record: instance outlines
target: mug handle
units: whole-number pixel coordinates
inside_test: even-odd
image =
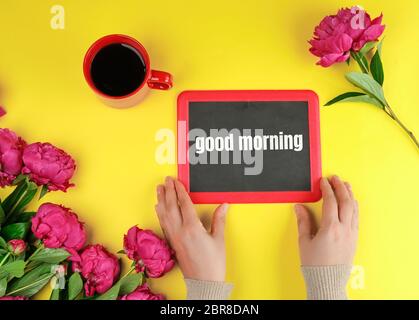
[[[172,80],[172,75],[169,73],[162,71],[155,70],[151,70],[151,75],[147,82],[148,86],[152,89],[166,90],[170,89],[173,85]]]

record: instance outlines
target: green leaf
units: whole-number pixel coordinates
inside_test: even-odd
[[[39,278],[35,281],[21,288],[12,291],[7,293],[7,295],[31,297],[32,296],[39,292],[46,285],[47,285],[51,278],[52,278],[53,274],[45,274]]]
[[[35,254],[28,259],[31,261],[35,261],[48,263],[57,264],[67,259],[70,255],[65,249],[59,249],[61,248],[56,249],[50,248],[43,248]]]
[[[5,226],[1,231],[1,234],[3,238],[7,241],[14,239],[24,239],[28,231],[29,227],[29,223],[16,223]]]
[[[35,182],[29,181],[28,184],[28,190],[37,190],[38,187],[37,184],[33,183]]]
[[[7,278],[4,278],[0,280],[0,297],[4,296],[6,292],[7,288]]]
[[[36,185],[34,183],[30,182],[30,184],[35,185],[35,189],[32,188],[34,187],[29,186],[28,189],[25,194],[18,203],[13,209],[9,215],[11,216],[21,213],[27,205],[31,202],[35,195],[37,191],[37,189]]]
[[[39,200],[43,198],[48,192],[49,191],[48,189],[48,185],[43,185],[39,196]]]
[[[68,287],[68,298],[69,300],[73,300],[79,295],[83,288],[83,282],[79,273],[78,272],[74,272],[76,273],[73,273],[69,280]]]
[[[60,300],[60,295],[62,290],[60,289],[53,289],[51,292],[50,299],[48,300]]]
[[[0,238],[0,247],[6,249],[7,249],[7,243],[1,236]]]
[[[23,174],[19,174],[15,179],[12,184],[14,185],[18,185],[21,182],[27,179],[28,178],[27,176]]]
[[[63,300],[66,291],[65,287],[67,278],[56,273],[55,274],[51,279],[50,282],[51,289],[52,288],[50,296],[50,300]]]
[[[11,282],[11,285],[10,283],[7,291],[7,295],[11,295],[15,296],[22,295],[28,297],[30,297],[40,291],[48,282],[54,274],[54,264],[45,263],[38,266],[31,271],[27,273],[21,278]]]
[[[379,43],[377,47],[377,50],[380,56],[381,56],[382,46],[384,39],[384,37]]]
[[[30,222],[34,215],[35,217],[36,213],[37,212],[23,212],[16,216],[16,218],[14,220],[17,222]]]
[[[118,281],[116,284],[107,291],[101,295],[96,298],[96,300],[116,300],[118,296],[120,288],[121,283]]]
[[[340,95],[329,101],[325,104],[325,106],[329,106],[341,101],[343,101],[351,97],[359,96],[364,95],[364,93],[356,92],[347,92],[345,93]]]
[[[11,262],[4,265],[0,267],[0,279],[10,277],[14,277],[19,278],[23,276],[25,267],[25,262],[21,260]]]
[[[386,103],[383,90],[380,84],[375,80],[368,74],[361,73],[357,72],[350,72],[345,75],[347,80],[357,87],[363,90],[370,96],[376,99],[384,106]]]
[[[2,204],[3,209],[6,214],[8,214],[16,204],[25,192],[27,188],[27,184],[25,180],[21,181],[20,181],[16,188],[9,195]]]
[[[133,274],[127,275],[126,277],[120,280],[121,283],[120,288],[119,295],[123,295],[128,294],[134,291],[142,282],[143,278],[142,273],[135,273]]]
[[[25,261],[26,253],[27,252],[24,252],[22,253],[18,256],[14,257],[15,260],[20,260]]]
[[[377,50],[374,55],[371,61],[371,65],[370,67],[373,78],[382,86],[384,81],[384,72],[382,62],[380,56],[379,50]]]
[[[372,42],[368,42],[361,48],[360,53],[363,55],[367,54],[370,51],[377,45],[378,41],[370,41]]]
[[[125,250],[123,249],[122,249],[118,251],[117,254],[126,254]]]
[[[379,101],[372,97],[366,94],[363,94],[365,95],[354,97],[352,97],[345,100],[345,102],[361,102],[374,105],[382,109],[383,109],[383,107],[381,103]]]
[[[6,215],[3,209],[1,201],[0,202],[0,226],[6,219]]]

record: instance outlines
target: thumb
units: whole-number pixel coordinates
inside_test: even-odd
[[[315,230],[315,227],[312,215],[308,208],[303,205],[297,203],[294,207],[295,212],[297,220],[299,237],[301,239],[311,239],[313,234]]]
[[[228,204],[224,203],[216,208],[213,215],[211,230],[211,234],[212,234],[214,238],[222,239],[223,240],[224,239],[224,235],[225,221],[228,208]]]

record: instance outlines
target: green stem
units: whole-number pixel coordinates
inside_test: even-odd
[[[31,255],[28,259],[29,262],[39,251],[43,249],[43,245],[40,245]]]
[[[383,107],[384,112],[391,118],[405,131],[412,141],[416,146],[419,152],[419,143],[413,132],[406,127],[400,120],[394,112],[388,103],[386,101],[386,103]],[[368,68],[363,62],[361,54],[357,52],[351,51],[351,57],[357,62],[363,73],[369,74]]]
[[[135,266],[132,266],[134,267],[130,267],[132,268],[125,274],[119,279],[121,280],[123,279],[130,274],[135,270]]]
[[[400,120],[389,105],[387,102],[385,109],[385,112],[405,131],[412,141],[415,144],[419,152],[419,143],[413,132],[406,127]]]
[[[357,62],[360,68],[363,73],[367,74],[369,73],[368,68],[369,67],[365,66],[364,62],[363,62],[361,57],[359,53],[357,52],[351,51],[351,55],[353,59]]]
[[[12,253],[8,252],[5,257],[4,257],[0,263],[0,268],[2,266],[9,257],[11,254]]]

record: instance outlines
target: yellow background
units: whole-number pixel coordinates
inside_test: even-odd
[[[176,97],[181,91],[189,89],[312,89],[319,93],[321,105],[338,94],[353,89],[342,77],[348,69],[345,63],[326,69],[314,65],[317,59],[309,54],[307,40],[311,37],[314,26],[326,15],[335,13],[339,7],[361,4],[375,17],[383,11],[386,28],[383,50],[385,73],[385,92],[390,103],[406,125],[419,135],[419,101],[417,76],[419,72],[419,35],[417,31],[419,4],[416,0],[388,1],[285,1],[271,0],[152,1],[68,0],[44,1],[0,0],[0,102],[9,113],[0,120],[0,126],[12,128],[29,142],[48,141],[61,147],[74,156],[79,167],[73,180],[77,185],[66,193],[54,192],[42,200],[60,203],[72,208],[88,226],[90,243],[102,243],[114,253],[122,248],[122,235],[134,224],[161,232],[154,210],[156,185],[167,175],[176,175],[176,165],[158,165],[155,160],[155,133],[162,128],[176,129]],[[323,170],[325,175],[336,173],[351,182],[360,203],[360,238],[355,264],[362,266],[365,273],[364,284],[354,281],[349,284],[349,297],[364,299],[419,298],[419,216],[418,185],[419,179],[418,152],[403,132],[378,108],[360,103],[347,103],[321,109],[321,125]],[[235,284],[232,299],[304,299],[304,284],[299,269],[296,226],[291,204],[232,205],[227,220],[226,234],[228,279]],[[82,72],[83,56],[90,44],[100,37],[112,33],[124,33],[137,38],[149,50],[153,68],[172,72],[175,86],[168,92],[153,91],[141,105],[127,110],[117,110],[104,106],[86,85]],[[152,290],[166,294],[169,299],[184,299],[185,290],[180,271],[177,267],[165,277],[151,281]],[[51,8],[55,3],[65,7],[65,30],[54,30],[50,28]],[[208,221],[214,206],[199,206],[199,214]],[[39,297],[49,298],[45,290]],[[313,203],[312,207],[318,211],[320,205]]]

